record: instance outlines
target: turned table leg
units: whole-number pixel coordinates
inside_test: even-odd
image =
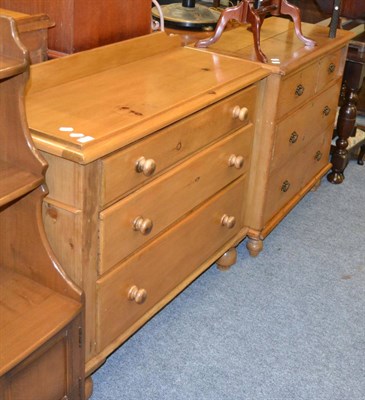
[[[300,40],[306,45],[304,46],[312,47],[316,46],[316,42],[304,36],[302,32],[301,25],[301,17],[299,8],[287,2],[287,0],[274,0],[279,3],[280,3],[280,14],[289,15],[292,19],[294,24],[294,28],[297,36],[299,40]]]
[[[260,33],[261,27],[265,18],[268,14],[276,15],[285,14],[289,15],[293,19],[296,35],[306,46],[313,46],[317,45],[314,41],[303,36],[301,29],[301,20],[299,8],[296,7],[288,3],[287,0],[265,0],[259,1],[243,0],[236,6],[226,8],[221,14],[216,26],[214,34],[211,38],[199,40],[195,45],[197,47],[207,47],[218,41],[229,21],[233,19],[241,23],[250,23],[253,36],[253,40],[256,56],[258,61],[265,63],[267,62],[267,58],[261,49],[260,42]]]
[[[243,22],[246,21],[247,12],[248,8],[248,4],[247,0],[240,2],[236,7],[229,7],[224,10],[221,14],[216,26],[215,31],[213,36],[209,38],[199,40],[195,45],[195,47],[202,48],[207,47],[217,42],[223,33],[226,26],[230,20],[235,20],[239,22]]]
[[[356,123],[358,92],[360,90],[364,77],[365,70],[363,61],[356,60],[356,54],[354,55],[349,51],[343,77],[344,93],[344,101],[340,108],[337,122],[336,133],[338,137],[336,141],[336,145],[332,154],[331,163],[332,161],[332,170],[327,177],[328,181],[335,184],[339,184],[343,182],[344,178],[344,171],[348,162],[348,153],[347,149],[348,143],[348,137],[356,135]]]
[[[342,183],[344,179],[344,171],[348,162],[348,153],[347,149],[348,143],[348,138],[353,135],[356,124],[356,112],[357,92],[354,88],[346,90],[344,103],[341,107],[339,112],[336,131],[337,136],[336,145],[333,151],[331,160],[332,164],[332,171],[328,174],[327,178],[331,183],[338,184]]]

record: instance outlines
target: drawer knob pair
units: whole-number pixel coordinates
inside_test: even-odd
[[[221,219],[221,225],[229,229],[231,229],[235,226],[236,222],[236,218],[234,216],[230,216],[226,214],[224,214]]]
[[[296,89],[295,91],[295,95],[298,96],[298,97],[303,95],[305,89],[303,85],[301,84],[299,84]]]
[[[135,168],[137,173],[142,173],[146,176],[150,176],[155,172],[156,166],[156,162],[152,159],[146,159],[145,157],[141,157],[137,160]]]
[[[238,119],[243,122],[247,120],[248,118],[248,108],[244,107],[241,108],[241,107],[237,105],[233,109],[232,115],[234,119]]]
[[[237,169],[241,169],[242,168],[244,164],[244,160],[243,156],[233,154],[229,156],[228,165]]]
[[[145,301],[147,297],[147,291],[143,288],[139,289],[136,285],[133,285],[128,291],[128,299],[131,301],[133,301],[138,304],[143,304]]]
[[[144,235],[148,235],[152,230],[153,226],[153,223],[151,219],[147,218],[143,218],[142,216],[137,216],[133,222],[133,228],[135,231],[139,231],[140,233]]]

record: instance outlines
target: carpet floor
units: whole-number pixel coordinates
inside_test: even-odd
[[[324,178],[317,192],[310,192],[265,240],[263,252],[256,258],[249,257],[244,240],[238,247],[239,256],[236,264],[228,272],[220,272],[214,265],[210,268],[107,359],[106,363],[93,374],[94,388],[93,400],[280,400],[365,400],[365,167],[351,160],[345,172],[346,178],[342,185],[332,185]]]

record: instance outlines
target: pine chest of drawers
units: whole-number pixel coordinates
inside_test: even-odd
[[[44,203],[44,220],[49,239],[55,252],[71,277],[84,289],[86,297],[86,373],[90,374],[117,347],[202,272],[220,258],[222,266],[228,262],[224,254],[245,237],[247,230],[243,224],[258,104],[262,101],[264,83],[268,72],[255,64],[180,47],[180,39],[162,34],[153,34],[55,60],[33,67],[31,73],[32,82],[27,98],[27,115],[33,138],[49,164],[46,180],[49,187],[49,195]]]
[[[261,47],[268,59],[268,64],[260,64],[271,72],[266,81],[265,97],[258,111],[257,131],[254,140],[246,216],[243,224],[249,228],[247,246],[251,255],[255,256],[261,251],[264,239],[272,230],[303,197],[311,189],[318,185],[322,177],[331,167],[329,156],[348,42],[353,37],[351,33],[339,30],[335,39],[329,39],[327,27],[302,23],[303,34],[317,42],[316,47],[304,47],[303,43],[296,37],[293,23],[287,19],[272,17],[265,20],[261,30]],[[252,34],[245,25],[224,33],[217,43],[201,51],[207,51],[232,56],[240,59],[255,61]]]

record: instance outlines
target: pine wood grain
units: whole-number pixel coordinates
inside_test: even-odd
[[[122,147],[135,141],[233,93],[239,89],[253,83],[267,75],[259,66],[178,46],[175,38],[170,38],[163,34],[151,34],[139,48],[142,38],[134,39],[51,62],[32,66],[31,86],[27,96],[27,109],[28,121],[35,141],[40,149],[82,163],[88,163],[115,150],[116,146]],[[70,133],[59,129],[63,127],[71,127],[74,133],[79,133],[88,138],[86,142],[78,137],[70,137]],[[123,62],[118,60],[124,53],[129,54]],[[145,48],[149,49],[146,54],[142,53]]]
[[[34,189],[42,183],[43,179],[42,177],[31,173],[29,171],[21,169],[13,165],[0,160],[0,179],[1,183],[0,192],[0,207],[25,194],[29,192]]]

